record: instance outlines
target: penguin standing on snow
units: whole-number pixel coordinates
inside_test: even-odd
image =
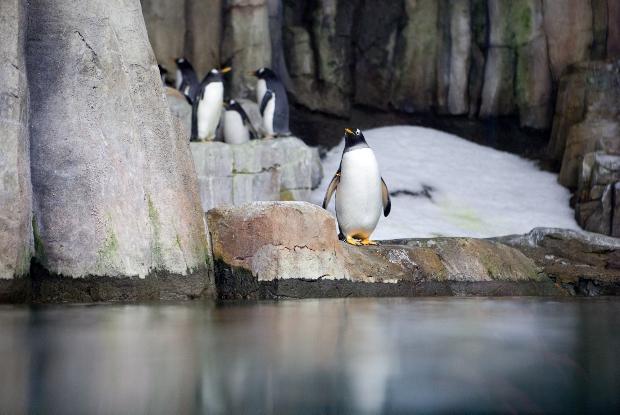
[[[273,131],[271,135],[290,135],[289,124],[289,107],[286,90],[284,86],[276,74],[270,68],[260,68],[252,74],[258,78],[256,89],[257,95],[257,102],[262,108],[267,91],[271,91],[274,107],[273,112],[272,120],[265,121]],[[267,105],[268,101],[264,104]]]
[[[378,164],[374,154],[366,142],[362,132],[358,129],[354,132],[349,129],[345,129],[345,147],[342,155],[340,167],[329,184],[323,203],[323,208],[327,208],[333,193],[336,192],[336,215],[341,235],[349,244],[358,245],[376,245],[374,241],[370,240],[370,236],[375,229],[382,212],[387,218],[391,208],[391,202],[388,189],[380,174]]]
[[[221,116],[224,93],[223,75],[232,69],[228,67],[220,70],[213,69],[208,73],[200,84],[193,100],[192,113],[192,124],[191,141],[211,141],[215,139],[216,132]]]
[[[248,140],[259,138],[247,114],[241,105],[233,99],[228,102],[225,106],[224,119],[224,141],[229,144],[240,144],[250,141]]]
[[[186,59],[181,57],[174,60],[177,66],[175,85],[176,89],[182,92],[190,102],[192,102],[199,86],[198,78],[194,69],[190,62]]]

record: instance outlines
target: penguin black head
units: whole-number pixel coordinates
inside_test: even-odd
[[[187,69],[193,70],[193,66],[191,64],[187,59],[183,57],[178,57],[180,58],[175,59],[175,63],[180,70]]]
[[[236,101],[236,100],[232,99],[225,103],[224,102],[225,109],[229,111],[235,111],[239,113],[244,113],[244,111],[240,104]]]
[[[223,82],[223,75],[231,71],[232,69],[231,67],[227,67],[225,68],[219,69],[219,70],[215,68],[211,69],[205,76],[205,77],[202,82],[204,83],[219,82]]]
[[[261,68],[260,68],[251,74],[253,75],[260,79],[278,79],[277,75],[271,69],[265,67]]]
[[[345,132],[344,136],[345,140],[345,152],[353,149],[360,148],[368,147],[364,136],[362,132],[358,129],[354,130],[347,128],[345,128]]]

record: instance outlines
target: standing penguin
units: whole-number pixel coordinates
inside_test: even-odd
[[[275,93],[271,90],[267,90],[263,96],[262,101],[260,104],[260,113],[262,117],[263,124],[263,128],[265,132],[267,138],[273,138],[275,134],[275,121],[276,99]]]
[[[224,94],[223,74],[228,72],[232,69],[228,67],[220,70],[213,69],[208,73],[200,84],[193,100],[192,113],[192,126],[191,141],[211,141],[215,139],[215,135],[220,119]]]
[[[354,132],[349,129],[345,129],[345,146],[341,160],[340,167],[329,184],[323,203],[323,208],[327,208],[333,193],[336,192],[336,215],[341,234],[349,244],[358,245],[373,245],[377,243],[369,239],[375,229],[382,212],[387,218],[391,208],[391,201],[387,187],[380,174],[378,164],[374,154],[366,142],[362,132],[358,129]]]
[[[289,124],[289,107],[286,90],[284,86],[276,74],[270,68],[260,68],[252,74],[258,78],[256,89],[257,95],[257,102],[261,107],[268,89],[272,93],[274,101],[274,105],[273,122],[269,123],[273,126],[273,135],[290,135]]]
[[[224,141],[229,144],[241,144],[253,139],[259,138],[247,114],[241,105],[236,100],[232,99],[225,105],[224,120]]]
[[[191,101],[193,101],[196,92],[199,86],[198,78],[194,69],[190,62],[184,58],[181,57],[174,60],[177,66],[176,74],[175,87],[180,91]]]

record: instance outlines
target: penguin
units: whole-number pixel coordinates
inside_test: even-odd
[[[166,86],[167,82],[167,78],[168,70],[164,67],[163,66],[158,64],[158,68],[159,70],[162,83],[162,85]]]
[[[199,86],[193,100],[192,113],[192,126],[191,141],[214,141],[216,132],[220,120],[224,95],[223,75],[232,69],[228,67],[220,70],[214,69],[209,71]]]
[[[381,176],[376,158],[360,130],[353,131],[347,128],[345,132],[345,146],[342,156],[340,166],[329,185],[323,203],[323,208],[326,209],[329,204],[332,194],[336,191],[336,215],[342,238],[348,243],[354,245],[377,245],[370,237],[377,225],[382,212],[385,217],[389,215],[391,208],[391,202],[387,185]]]
[[[260,105],[260,113],[262,117],[263,124],[263,128],[265,132],[267,138],[273,138],[275,135],[275,121],[276,97],[274,92],[268,89],[263,96],[262,101]]]
[[[195,95],[199,86],[198,78],[194,69],[190,62],[183,57],[175,59],[177,67],[176,74],[175,87],[185,95],[189,101],[193,101]]]
[[[225,105],[224,120],[224,141],[229,144],[241,144],[257,138],[259,138],[247,114],[241,105],[236,100],[232,99]]]
[[[272,126],[273,126],[273,135],[290,135],[289,124],[289,107],[286,89],[276,74],[271,69],[262,67],[251,74],[258,78],[256,87],[257,97],[257,102],[260,106],[268,89],[275,96],[274,101],[274,110]]]

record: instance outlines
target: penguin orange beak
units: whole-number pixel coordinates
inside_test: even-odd
[[[233,69],[230,67],[226,67],[222,69],[221,68],[220,73],[226,73],[231,71]]]
[[[345,128],[345,133],[353,135],[354,133],[351,129],[347,128]]]
[[[249,70],[248,75],[255,76],[256,76],[256,72],[254,71],[250,71]]]

